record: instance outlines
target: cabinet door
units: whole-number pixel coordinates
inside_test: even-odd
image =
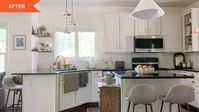
[[[147,35],[148,33],[147,34],[148,30],[148,24],[147,20],[136,19],[135,22],[135,35]]]
[[[84,104],[85,103],[90,102],[91,88],[91,81],[90,72],[89,74],[89,80],[86,87],[80,87],[78,91],[77,92],[77,101],[78,105]]]
[[[100,80],[101,82],[102,75],[102,71],[98,71],[100,72],[92,72],[92,93],[91,91],[92,95],[91,101],[94,102],[99,102],[99,99],[100,101],[98,90],[99,92],[98,83]]]
[[[68,109],[73,107],[76,106],[76,92],[74,92],[64,93],[64,81],[60,81],[60,111]]]
[[[134,41],[133,43],[134,29],[134,21],[131,17],[130,19],[130,13],[121,13],[120,16],[120,31],[119,46],[119,51],[122,52],[133,52],[134,48],[133,50],[133,45]]]
[[[106,52],[118,52],[119,50],[119,39],[118,41],[119,37],[119,14],[108,14],[110,15],[106,15],[105,18],[105,37],[106,35],[105,42],[105,46]]]
[[[161,28],[161,18],[157,18],[155,19],[149,19],[148,22],[148,35],[162,35]]]
[[[172,15],[170,16],[164,16],[162,19],[162,31],[164,39],[164,51],[169,52],[178,52],[182,51],[182,38],[181,33],[182,35],[181,24],[181,17],[178,15]]]

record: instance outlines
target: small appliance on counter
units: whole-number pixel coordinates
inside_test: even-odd
[[[185,56],[183,53],[175,53],[173,56],[173,62],[175,69],[180,70],[188,68],[187,67]]]
[[[125,64],[124,61],[115,61],[115,69],[124,69],[125,68]]]
[[[136,68],[138,65],[152,66],[154,68],[156,69],[154,70],[158,70],[159,68],[159,62],[158,58],[154,57],[138,57],[136,58],[132,58],[132,69]]]

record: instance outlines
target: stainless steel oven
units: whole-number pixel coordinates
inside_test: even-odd
[[[134,39],[134,44],[135,52],[162,52],[164,47],[163,42],[164,44],[162,36],[135,36]]]

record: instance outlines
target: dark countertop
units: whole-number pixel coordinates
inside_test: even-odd
[[[113,74],[121,78],[122,79],[173,79],[188,78],[194,78],[194,76],[189,76],[182,74],[169,73],[168,71],[157,71],[157,72],[145,75],[141,74],[138,74],[134,71],[125,71],[127,72],[123,71],[119,71],[117,72],[113,72]]]
[[[122,71],[133,70],[131,69],[84,69],[70,70],[58,70],[50,71],[49,69],[46,69],[42,70],[34,71],[32,70],[20,72],[14,72],[10,74],[13,75],[57,75],[61,73],[65,73],[80,72],[85,72],[96,71],[100,71],[104,72],[109,71]]]
[[[114,72],[119,71],[134,71],[131,69],[83,69],[67,70],[57,70],[51,71],[48,69],[45,69],[36,71],[31,70],[19,72],[14,72],[10,74],[13,75],[57,75],[61,73],[65,73],[80,72],[84,72],[97,71],[101,71],[103,72],[110,71]],[[190,69],[186,70],[180,70],[183,71],[198,72],[199,72],[199,69]],[[158,70],[167,70],[165,71],[170,70],[175,70],[177,69],[167,68],[161,68]]]
[[[161,68],[161,70],[175,70],[184,71],[195,72],[199,72],[199,69],[194,69],[196,68],[192,69],[181,69],[169,68]]]

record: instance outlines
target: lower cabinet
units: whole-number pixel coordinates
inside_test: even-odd
[[[60,106],[59,105],[60,109],[59,108],[60,111],[65,110],[71,108],[75,106],[76,106],[76,91],[65,93],[64,92],[64,76],[62,75],[60,75],[60,87],[59,92],[60,90],[59,94]]]
[[[97,83],[100,81],[101,81],[102,75],[102,71],[92,71],[94,72],[89,72],[89,79],[88,83],[86,87],[82,87],[80,88],[76,91],[68,92],[69,93],[64,93],[64,75],[60,75],[59,82],[59,111],[61,111],[69,109],[86,103],[93,102],[99,102],[99,96]]]
[[[118,87],[100,87],[100,112],[120,112],[120,88]]]

